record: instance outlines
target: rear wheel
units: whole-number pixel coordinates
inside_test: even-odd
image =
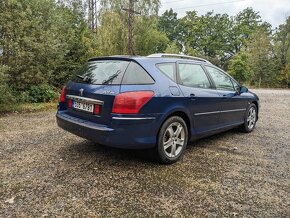
[[[188,132],[187,127],[185,122],[182,118],[177,116],[173,116],[173,117],[168,118],[164,123],[161,128],[158,136],[157,149],[157,153],[159,161],[166,164],[170,164],[175,162],[180,158],[184,151],[186,147],[188,139]]]
[[[247,133],[252,132],[255,127],[257,119],[257,109],[256,105],[252,103],[253,104],[250,104],[248,108],[244,119],[244,123],[241,127],[242,131],[246,132]]]

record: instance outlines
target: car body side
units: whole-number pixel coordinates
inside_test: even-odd
[[[106,107],[112,107],[112,103],[114,98],[114,89],[118,93],[146,90],[150,90],[154,91],[154,97],[141,108],[139,114],[121,114],[108,113],[103,116],[103,120],[94,121],[89,119],[78,118],[78,116],[72,116],[64,110],[61,110],[61,104],[57,113],[57,121],[59,126],[75,134],[99,143],[114,147],[138,149],[155,147],[159,129],[163,123],[171,116],[177,115],[183,118],[187,125],[189,132],[189,140],[193,140],[227,130],[243,124],[247,105],[254,103],[259,108],[259,100],[257,96],[251,92],[247,92],[239,94],[235,92],[229,92],[227,96],[217,90],[213,81],[204,66],[216,67],[206,62],[183,60],[171,58],[149,58],[137,57],[133,58],[121,57],[110,57],[113,59],[133,61],[137,63],[153,78],[155,82],[151,84],[138,85],[102,86],[98,88],[108,95],[112,95],[110,102],[106,102]],[[187,63],[201,65],[209,79],[211,84],[210,88],[191,88],[184,87],[179,83],[178,74],[178,63]],[[164,74],[159,71],[156,65],[161,63],[174,63],[176,67],[174,81],[170,79]],[[67,85],[68,90],[79,90],[84,84],[78,84],[70,81]],[[231,119],[239,112],[240,118],[233,121]],[[94,92],[94,85],[86,85],[88,89]],[[237,102],[243,102],[243,107],[237,104]],[[221,101],[226,107],[222,108]],[[191,92],[194,92],[194,96],[190,96]],[[222,122],[228,119],[230,122]],[[99,58],[92,60],[101,60]],[[70,94],[78,94],[76,93],[67,93]],[[222,113],[224,117],[220,117]],[[237,82],[231,77],[233,81]],[[226,75],[230,76],[223,71]]]

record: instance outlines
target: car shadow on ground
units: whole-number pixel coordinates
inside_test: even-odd
[[[67,144],[66,147],[62,148],[59,152],[67,161],[71,160],[80,159],[92,159],[98,162],[99,161],[117,162],[120,161],[129,163],[133,162],[135,163],[152,164],[154,165],[159,164],[156,158],[155,149],[144,149],[140,150],[132,149],[125,149],[115,148],[98,144],[87,140],[84,140],[79,142]],[[224,147],[219,147],[216,143],[217,141],[231,139],[238,134],[242,134],[237,129],[233,129],[228,131],[214,135],[199,139],[188,144],[186,153],[190,152],[194,152],[198,149],[203,148],[210,148],[214,150],[232,153],[235,151]],[[235,146],[233,142],[233,147]]]
[[[157,163],[155,159],[153,149],[145,149],[139,150],[127,149],[115,148],[98,144],[84,139],[82,142],[67,144],[67,147],[63,148],[60,152],[66,157],[67,161],[75,159],[93,159],[97,162],[103,161],[102,162],[106,161],[111,163],[120,161],[121,162],[130,162],[148,164],[152,164]]]

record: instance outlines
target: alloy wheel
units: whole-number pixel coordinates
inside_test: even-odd
[[[253,129],[255,125],[256,121],[256,109],[253,107],[251,107],[248,112],[247,120],[247,124],[249,129]]]
[[[169,125],[164,134],[163,139],[163,145],[164,151],[167,156],[171,158],[177,157],[180,153],[181,152],[185,142],[185,130],[181,124],[182,123],[176,122],[175,122],[170,125]]]

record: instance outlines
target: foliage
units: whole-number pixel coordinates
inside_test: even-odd
[[[49,83],[58,87],[66,80],[69,73],[76,68],[76,65],[86,60],[86,45],[82,42],[83,32],[86,27],[84,20],[79,17],[78,13],[74,10],[70,10],[61,5],[56,5],[53,0],[22,0],[18,1],[10,0],[4,0],[0,8],[1,15],[0,19],[1,33],[0,40],[3,50],[3,56],[0,61],[9,67],[9,83],[13,84],[14,89],[20,91],[24,91],[28,86]]]
[[[180,49],[177,45],[176,43],[172,42],[168,44],[166,50],[163,52],[173,54],[178,54],[180,53]]]
[[[287,65],[279,72],[278,77],[277,79],[282,88],[290,88],[290,73],[289,66]]]
[[[278,76],[278,82],[282,85],[280,86],[285,87],[289,86],[290,82],[290,74],[289,70],[290,56],[290,17],[288,17],[285,23],[279,26],[276,33],[274,35],[274,40],[275,44],[274,45],[274,49],[276,57],[278,70],[280,71],[279,75]]]
[[[144,15],[157,15],[160,7],[160,0],[137,0],[139,1],[134,1],[134,10]],[[123,7],[127,8],[129,0],[100,0],[101,10],[100,10],[102,15],[103,12],[114,12],[121,13]]]
[[[148,17],[150,18],[142,17],[137,17],[139,18],[135,21],[136,25],[134,33],[135,37],[135,49],[137,54],[139,55],[143,55],[145,56],[154,53],[160,53],[164,52],[167,47],[169,40],[164,33],[159,32],[157,29],[157,19],[154,17]]]
[[[273,61],[273,55],[272,51],[273,49],[272,45],[270,41],[270,37],[267,34],[263,29],[259,29],[254,33],[253,33],[247,45],[247,50],[249,57],[249,64],[253,72],[252,77],[250,81],[253,85],[257,86],[260,88],[262,86],[266,87],[271,85],[271,84],[274,80],[275,79],[273,74],[272,73],[273,65],[272,67]]]
[[[251,69],[248,63],[249,59],[248,54],[245,52],[241,52],[237,54],[231,59],[229,66],[229,73],[238,81],[242,84],[243,84],[250,80],[252,75]]]
[[[0,106],[3,105],[9,105],[15,103],[15,99],[12,93],[12,90],[10,86],[8,85],[7,81],[7,77],[6,73],[8,69],[8,67],[4,65],[2,66],[0,65],[0,100]]]
[[[127,55],[128,31],[128,12],[123,11],[122,7],[128,8],[128,0],[99,0],[98,26],[97,31],[91,31],[88,27],[88,5],[83,0],[1,0],[0,8],[0,92],[6,94],[0,96],[0,105],[11,104],[18,102],[47,102],[56,98],[56,91],[74,75],[77,68],[89,58],[94,56],[115,55]],[[164,12],[161,16],[157,16],[161,0],[140,0],[135,3],[134,10],[142,13],[136,16],[134,20],[134,50],[137,55],[146,55],[159,52],[176,53],[183,53],[204,58],[230,72],[237,80],[261,87],[287,87],[289,83],[290,39],[290,18],[273,31],[269,23],[263,22],[259,13],[250,8],[244,9],[235,16],[210,12],[199,16],[197,11],[188,11],[184,17],[179,17],[173,9]]]
[[[126,54],[128,49],[127,48],[127,27],[124,21],[122,16],[118,13],[114,12],[107,12],[103,14],[100,27],[98,30],[97,47],[95,51],[96,56],[115,55],[122,54]]]
[[[159,31],[164,32],[170,41],[176,41],[178,37],[178,28],[179,20],[177,17],[177,13],[173,12],[173,10],[171,9],[165,11],[162,16],[159,17],[157,25]]]
[[[28,93],[29,98],[29,102],[35,103],[40,102],[48,102],[52,101],[57,98],[58,94],[56,93],[54,88],[46,84],[43,84],[39,85],[33,85],[29,87],[27,91]]]

